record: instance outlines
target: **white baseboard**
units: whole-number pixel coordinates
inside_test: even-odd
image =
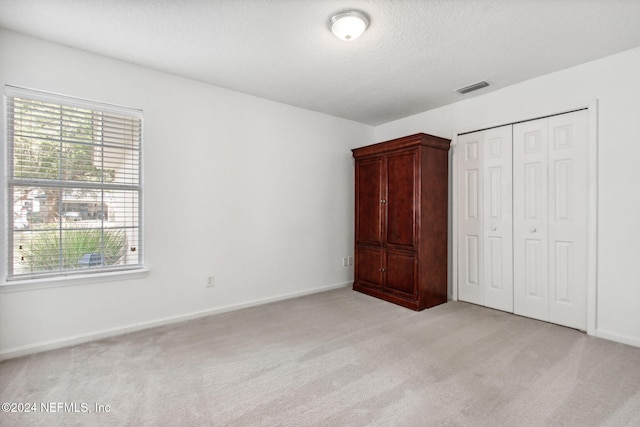
[[[640,347],[640,339],[624,335],[606,331],[601,329],[596,329],[595,336],[601,338],[621,343],[636,347]]]
[[[353,283],[350,281],[306,290],[287,293],[274,296],[231,305],[148,321],[111,329],[104,330],[37,343],[24,346],[15,347],[0,351],[0,361],[42,352],[76,345],[142,330],[165,325],[232,311],[313,294],[349,286]]]

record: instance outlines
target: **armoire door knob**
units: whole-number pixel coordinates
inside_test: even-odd
[[[381,199],[380,202],[381,203],[385,204],[386,202],[386,200],[385,199]]]

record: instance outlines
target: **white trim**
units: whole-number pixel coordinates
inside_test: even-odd
[[[587,189],[588,193],[587,228],[587,311],[586,331],[588,335],[595,335],[597,330],[597,274],[598,252],[598,135],[598,101],[595,100],[588,105],[588,151],[587,155],[588,169],[588,178]]]
[[[5,282],[0,284],[0,294],[44,289],[68,286],[83,285],[143,278],[148,276],[150,270],[146,268],[134,268],[136,269],[123,270],[108,272],[102,272],[91,274],[72,274],[65,276],[55,276],[33,279],[16,280]]]
[[[450,147],[451,147],[452,161],[451,171],[452,189],[453,189],[451,197],[452,203],[452,220],[453,224],[452,231],[452,283],[452,301],[458,301],[458,230],[458,196],[457,164],[457,144],[458,134],[454,133]]]
[[[588,109],[588,186],[587,267],[587,273],[586,334],[594,336],[599,336],[604,333],[603,337],[616,335],[597,330],[597,244],[598,182],[597,177],[598,129],[597,125],[598,111],[598,99],[592,101],[553,108],[535,113],[521,115],[502,120],[472,125],[465,125],[454,131],[452,137],[453,157],[452,172],[453,198],[452,202],[453,216],[453,237],[452,246],[454,251],[452,262],[453,270],[452,299],[456,302],[458,294],[458,277],[457,273],[458,263],[458,256],[457,237],[458,233],[457,210],[457,163],[456,154],[457,138],[459,134],[490,128],[502,126],[552,115],[562,114],[581,109]]]
[[[0,108],[0,120],[2,124],[2,130],[0,136],[0,153],[2,166],[0,174],[0,225],[3,236],[0,246],[0,282],[4,281],[7,276],[9,239],[5,237],[9,228],[9,214],[8,185],[9,155],[7,140],[8,142],[7,116],[6,112],[7,102],[7,96],[3,96]]]
[[[51,340],[29,345],[10,348],[0,352],[0,361],[24,356],[32,354],[76,345],[147,329],[186,321],[218,314],[266,304],[319,293],[350,286],[353,281],[349,281],[301,291],[286,293],[275,296],[205,310],[143,322],[133,324],[121,327],[67,337],[55,340]]]
[[[629,336],[611,332],[601,329],[597,329],[593,335],[599,338],[605,339],[640,348],[640,339]]]

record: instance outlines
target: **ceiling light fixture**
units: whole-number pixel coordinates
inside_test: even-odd
[[[352,10],[350,11],[345,11],[332,16],[329,23],[329,27],[335,36],[342,40],[349,41],[354,40],[362,35],[369,25],[369,19],[367,15],[359,11]]]

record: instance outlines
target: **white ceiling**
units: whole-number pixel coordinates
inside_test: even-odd
[[[118,0],[0,0],[0,27],[253,95],[373,125],[380,124],[500,88],[541,75],[640,46],[640,0]],[[371,18],[370,27],[363,36],[351,43],[334,38],[328,27],[329,18],[337,12],[354,8],[366,12]],[[481,80],[487,80],[492,86],[467,95],[459,95],[454,90]]]

